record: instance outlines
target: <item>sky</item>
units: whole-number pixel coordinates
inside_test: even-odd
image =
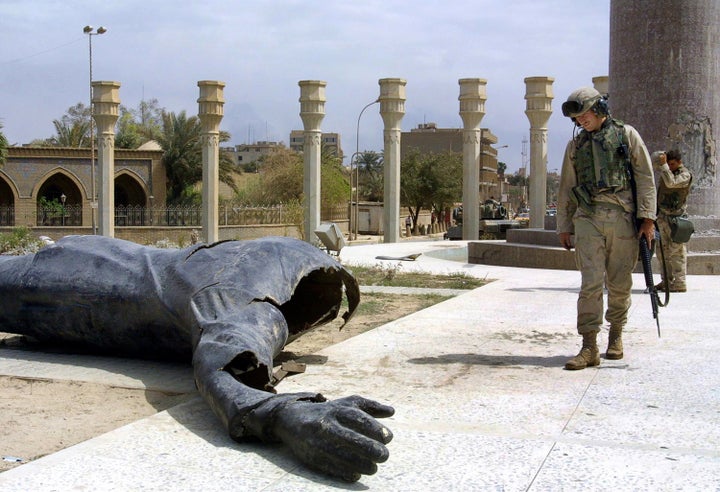
[[[326,81],[326,115],[321,125],[322,132],[339,132],[346,157],[357,150],[383,150],[383,126],[378,104],[370,107],[359,117],[361,110],[379,97],[379,78],[401,78],[407,80],[403,132],[432,121],[442,128],[461,128],[458,79],[475,77],[487,79],[486,113],[480,125],[498,136],[498,157],[512,173],[523,165],[523,140],[529,140],[529,122],[525,114],[525,77],[542,76],[553,77],[553,113],[548,124],[548,171],[559,170],[565,146],[572,135],[572,123],[560,113],[560,106],[575,88],[591,85],[594,76],[609,75],[609,0],[320,0],[207,0],[199,3],[170,0],[77,1],[71,0],[0,0],[0,123],[11,146],[54,135],[53,119],[59,119],[76,103],[90,104],[89,37],[83,33],[83,26],[106,27],[107,33],[92,37],[92,80],[119,81],[121,105],[136,109],[142,100],[156,99],[165,110],[197,115],[200,79],[224,81],[225,106],[221,129],[232,134],[228,146],[267,140],[288,143],[291,130],[303,130],[299,102],[301,79]],[[529,142],[524,153],[529,164]]]

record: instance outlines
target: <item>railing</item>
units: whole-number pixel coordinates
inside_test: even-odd
[[[182,226],[202,227],[202,209],[198,206],[143,207],[130,205],[115,207],[115,225],[119,227],[128,226],[158,226],[165,227]],[[220,204],[219,209],[219,225],[251,225],[292,223],[294,219],[290,210],[284,205],[250,206],[234,204]],[[41,226],[82,226],[82,205],[68,205],[61,208],[56,206],[37,209],[36,225]],[[332,207],[323,207],[321,211],[322,220],[335,222],[347,219],[347,205],[343,204]],[[11,226],[15,224],[15,211],[13,206],[0,206],[0,226]]]
[[[15,211],[13,206],[3,205],[0,208],[0,226],[14,226],[15,222]]]
[[[66,205],[64,206],[55,206],[37,209],[37,215],[36,224],[39,226],[82,226],[82,205]]]

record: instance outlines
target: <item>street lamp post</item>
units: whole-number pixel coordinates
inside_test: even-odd
[[[66,196],[63,192],[60,197],[62,208],[61,225],[64,226],[65,224],[65,210]]]
[[[95,160],[94,117],[92,97],[92,36],[104,34],[108,30],[101,26],[96,29],[88,25],[83,28],[83,32],[88,35],[89,51],[89,70],[90,120],[90,130],[91,152],[90,164],[91,170],[91,206],[92,228],[93,234],[97,234],[96,215],[97,206],[96,185]]]
[[[351,189],[351,218],[350,237],[351,241],[353,238],[352,227],[354,224],[354,239],[357,239],[358,235],[359,207],[359,167],[356,159],[360,156],[359,145],[359,132],[360,120],[365,110],[371,106],[380,102],[381,100],[377,99],[363,107],[358,116],[356,128],[356,151],[350,161]],[[352,191],[353,162],[355,162],[355,205],[353,211],[353,189]]]

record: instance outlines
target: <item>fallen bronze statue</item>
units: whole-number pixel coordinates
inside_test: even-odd
[[[357,395],[329,401],[317,393],[276,394],[271,384],[273,361],[287,342],[311,328],[337,318],[345,292],[349,309],[342,316],[347,322],[359,303],[359,287],[351,273],[327,254],[305,242],[288,238],[267,238],[251,241],[228,241],[179,249],[160,249],[100,236],[68,236],[30,256],[0,256],[0,331],[30,336],[41,342],[69,344],[112,355],[192,361],[196,387],[235,441],[255,438],[267,442],[285,442],[298,458],[313,468],[348,481],[357,481],[362,474],[373,474],[389,455],[386,445],[393,438],[390,430],[375,419],[393,415],[393,408]]]

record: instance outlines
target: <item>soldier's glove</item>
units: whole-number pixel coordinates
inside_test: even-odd
[[[243,423],[247,434],[252,434],[267,442],[282,441],[290,447],[296,456],[308,465],[319,470],[347,481],[357,481],[362,474],[371,475],[377,471],[377,463],[385,462],[390,454],[385,445],[391,441],[393,436],[390,430],[374,419],[393,416],[394,412],[392,407],[358,396],[354,396],[328,401],[320,394],[309,396],[305,394],[282,394],[268,399],[246,416]]]

